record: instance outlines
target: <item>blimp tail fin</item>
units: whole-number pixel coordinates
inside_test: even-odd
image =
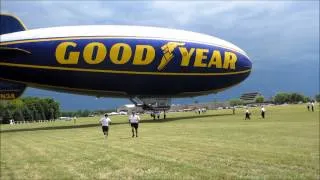
[[[17,98],[21,96],[26,88],[26,86],[25,84],[13,82],[5,80],[0,80],[0,101],[3,100],[12,100]]]
[[[17,17],[13,15],[7,14],[0,14],[0,35],[3,34],[11,33],[21,31],[23,31],[27,29],[26,27],[21,20]]]

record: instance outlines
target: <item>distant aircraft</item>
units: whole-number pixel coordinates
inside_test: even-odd
[[[251,71],[252,64],[247,54],[241,49],[233,44],[218,38],[203,34],[181,30],[154,27],[113,25],[69,26],[44,28],[28,30],[19,18],[8,14],[1,14],[0,57],[0,99],[5,100],[15,99],[21,95],[27,86],[43,89],[101,97],[119,97],[128,98],[133,102],[147,110],[167,110],[171,104],[171,98],[192,97],[219,92],[238,84],[248,77]]]

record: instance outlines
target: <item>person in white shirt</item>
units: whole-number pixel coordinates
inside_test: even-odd
[[[133,138],[136,134],[136,137],[138,137],[138,129],[140,118],[137,114],[136,116],[136,114],[133,110],[132,115],[129,116],[129,122],[131,126],[132,130],[132,136]]]
[[[265,106],[262,106],[261,111],[261,115],[264,120],[265,117],[265,111],[266,111],[264,107]]]
[[[100,120],[101,126],[102,124],[102,129],[103,133],[105,136],[106,138],[108,135],[109,127],[109,123],[111,123],[111,120],[108,116],[108,114],[105,114],[104,117],[103,116]]]
[[[314,102],[312,102],[311,105],[312,112],[314,112]]]
[[[247,107],[245,114],[245,120],[248,119],[250,120],[250,114],[251,114],[248,108]]]

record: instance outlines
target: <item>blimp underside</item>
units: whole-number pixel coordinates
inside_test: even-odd
[[[68,27],[47,28],[9,33],[1,35],[0,51],[1,55],[0,64],[0,80],[8,82],[22,84],[32,87],[104,97],[120,97],[139,98],[162,97],[166,98],[175,97],[187,97],[203,95],[218,92],[242,82],[250,74],[251,68],[251,63],[247,55],[239,48],[232,44],[211,36],[183,31],[159,28],[132,26],[72,26]]]

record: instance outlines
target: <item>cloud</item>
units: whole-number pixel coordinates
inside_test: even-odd
[[[172,19],[178,23],[183,24],[198,22],[202,20],[208,24],[214,24],[218,23],[224,25],[219,27],[226,28],[235,25],[237,21],[250,18],[267,11],[274,12],[282,9],[285,7],[285,3],[272,3],[252,1],[232,1],[227,3],[225,2],[210,2],[206,1],[186,2],[177,1],[173,2],[167,1],[154,1],[150,7],[156,10],[155,11],[159,10],[165,15],[169,15]],[[207,20],[216,20],[214,21],[205,21]]]
[[[159,13],[163,19],[167,19],[172,26],[213,35],[232,42],[245,50],[257,65],[262,68],[267,63],[278,63],[279,61],[290,62],[309,61],[317,61],[319,58],[319,30],[319,2],[272,1],[272,2],[251,1],[211,2],[206,1],[186,2],[177,1],[173,2],[167,1],[154,1],[149,6],[155,11],[155,19],[159,19]]]
[[[107,22],[106,20],[110,18],[114,15],[114,12],[109,8],[101,1],[84,2],[68,1],[3,1],[2,4],[2,10],[6,12],[14,14],[20,17],[25,23],[28,27],[32,28],[36,28],[56,26],[74,25],[93,24],[97,24],[97,22]]]
[[[240,85],[240,89],[250,83],[250,88],[260,83],[259,77],[264,73],[272,74],[269,79],[265,79],[272,88],[280,85],[284,88],[293,79],[298,79],[305,82],[311,81],[306,77],[315,77],[314,81],[308,90],[312,89],[317,92],[319,84],[319,69],[309,67],[319,67],[319,1],[196,1],[55,1],[17,1],[1,0],[1,11],[15,14],[21,18],[29,28],[34,28],[55,26],[101,24],[123,24],[165,27],[193,31],[218,37],[231,42],[246,51],[252,60],[255,73],[250,76],[245,82]],[[295,71],[299,71],[304,76],[299,76]],[[295,83],[291,83],[292,88]]]
[[[293,52],[301,52],[300,57],[307,57],[301,53],[313,54],[312,58],[305,59],[305,61],[315,61],[319,56],[319,8],[318,10],[319,2],[315,1],[306,2],[302,1],[233,1],[228,2],[216,1],[153,1],[149,2],[141,1],[128,2],[128,1],[111,2],[95,1],[8,1],[1,1],[2,10],[14,13],[21,17],[28,27],[34,28],[55,26],[72,25],[105,24],[122,24],[155,26],[182,29],[213,35],[231,42],[237,45],[246,51],[253,60],[259,64],[260,62],[277,63],[279,59],[291,62],[299,62],[300,58],[293,58]]]

